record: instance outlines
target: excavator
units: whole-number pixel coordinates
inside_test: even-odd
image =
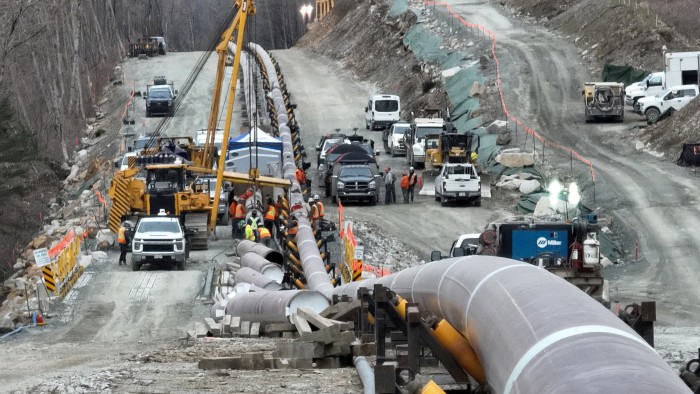
[[[208,122],[206,142],[199,147],[185,138],[154,138],[158,145],[144,150],[133,162],[150,163],[145,165],[145,179],[138,176],[142,170],[133,164],[125,170],[115,172],[109,191],[112,204],[109,213],[109,228],[116,233],[126,218],[157,214],[162,210],[171,215],[178,216],[188,232],[190,249],[208,249],[209,234],[215,230],[218,200],[221,194],[221,187],[217,187],[212,201],[209,191],[203,189],[197,179],[201,176],[216,176],[216,184],[221,186],[225,180],[231,183],[248,185],[257,190],[263,187],[289,188],[292,184],[287,180],[259,175],[258,168],[251,168],[248,174],[225,171],[225,150],[219,155],[215,143],[228,51],[228,44],[235,39],[236,48],[227,102],[223,141],[229,140],[232,117],[242,49],[244,44],[244,31],[248,17],[255,14],[254,0],[234,0],[234,6],[237,11],[230,25],[225,29],[215,50],[218,56],[217,69],[212,102]]]

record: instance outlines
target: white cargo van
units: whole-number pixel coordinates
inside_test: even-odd
[[[665,74],[664,89],[668,89],[668,87],[684,85],[696,85],[700,84],[700,52],[667,52],[665,55]]]
[[[371,95],[365,108],[365,117],[366,129],[373,130],[376,128],[388,128],[394,123],[400,121],[400,98],[396,95]]]

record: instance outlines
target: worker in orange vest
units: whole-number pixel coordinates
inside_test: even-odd
[[[229,218],[231,219],[232,229],[232,237],[234,238],[236,237],[237,229],[237,222],[235,219],[236,210],[238,205],[235,198],[233,198],[229,206]]]
[[[310,210],[309,217],[311,221],[311,226],[315,233],[318,230],[319,226],[319,219],[320,221],[319,210],[317,204],[312,198],[309,199],[309,204]]]
[[[128,227],[130,227],[128,223],[122,223],[122,224],[118,231],[118,235],[117,240],[119,244],[120,250],[119,265],[127,264],[126,260],[126,256],[128,251],[128,238],[126,232]]]
[[[314,197],[315,203],[318,209],[318,215],[320,220],[323,220],[325,213],[325,208],[321,200],[319,195],[315,195]]]
[[[297,180],[300,185],[300,186],[305,187],[307,183],[307,180],[305,172],[300,168],[297,168],[295,175]]]
[[[236,231],[234,235],[234,238],[241,238],[242,233],[242,229],[236,225],[241,221],[245,221],[245,214],[246,214],[245,210],[244,203],[239,201],[239,202],[236,207],[234,215],[234,222]]]
[[[290,225],[286,233],[288,242],[289,240],[293,241],[295,238],[298,231],[298,223],[297,219],[292,219],[290,223]]]
[[[274,248],[274,243],[272,239],[270,231],[265,227],[261,227],[258,229],[260,236],[260,243],[271,248]]]
[[[267,202],[267,210],[264,216],[264,225],[272,234],[273,228],[277,228],[277,210],[275,206],[274,202],[271,197],[268,197]]]

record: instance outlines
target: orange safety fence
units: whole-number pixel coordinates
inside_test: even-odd
[[[500,97],[501,105],[507,121],[512,121],[519,126],[529,134],[538,139],[544,146],[548,146],[566,152],[581,162],[589,167],[593,183],[596,179],[596,175],[591,161],[585,158],[573,149],[548,140],[543,137],[537,132],[531,128],[526,126],[525,124],[510,113],[505,102],[501,84],[500,65],[499,59],[496,53],[497,38],[493,32],[481,25],[469,22],[453,10],[450,4],[442,2],[428,1],[424,1],[424,5],[436,5],[444,8],[457,20],[463,25],[469,28],[478,30],[491,39],[491,51],[496,67],[496,82]]]

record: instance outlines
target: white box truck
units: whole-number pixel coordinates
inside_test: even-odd
[[[674,86],[687,85],[695,84],[696,85],[700,84],[700,52],[668,52],[664,54],[665,60],[665,68],[664,89]]]

